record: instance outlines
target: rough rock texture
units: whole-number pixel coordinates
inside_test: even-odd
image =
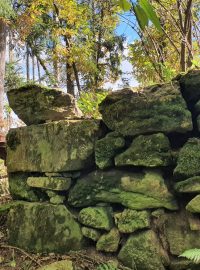
[[[118,257],[122,262],[124,265],[134,270],[136,265],[136,269],[143,270],[164,270],[163,262],[164,260],[162,257],[162,249],[160,244],[154,232],[150,230],[149,230],[134,234],[130,236],[129,237],[127,241],[120,251]]]
[[[18,89],[14,89],[7,92],[8,100],[10,106],[22,121],[28,125],[34,124],[38,124],[43,123],[50,120],[53,121],[65,119],[72,119],[83,116],[81,112],[77,107],[75,99],[72,95],[65,93],[58,89],[53,89],[45,87],[38,85],[28,85],[22,87]]]
[[[174,176],[178,179],[182,180],[195,176],[200,175],[200,165],[199,167],[200,161],[200,139],[196,138],[190,138],[186,143],[181,149],[178,156],[177,165],[174,171]]]
[[[200,195],[198,195],[190,201],[187,205],[186,208],[189,212],[196,213],[200,213]]]
[[[62,191],[62,190],[65,191],[69,189],[71,185],[71,178],[57,177],[28,177],[27,182],[28,186],[38,188],[53,190]]]
[[[115,159],[115,165],[118,166],[131,165],[135,166],[156,167],[163,166],[167,166],[172,164],[172,156],[170,152],[170,144],[169,140],[165,135],[161,133],[156,133],[158,134],[149,135],[143,136],[145,135],[141,135],[134,139],[130,147],[124,152],[118,155]]]
[[[112,130],[114,130],[124,135],[129,136],[151,133],[162,132],[166,133],[175,132],[183,133],[192,130],[192,125],[191,114],[187,109],[186,104],[180,93],[179,84],[174,82],[161,85],[158,85],[147,88],[139,92],[134,92],[130,89],[123,89],[123,90],[110,93],[100,105],[99,107],[102,114],[103,120],[108,127]]]
[[[74,270],[73,266],[72,261],[68,260],[63,260],[61,261],[55,262],[45,266],[39,268],[36,270]]]
[[[96,206],[98,207],[93,207],[83,208],[80,212],[78,218],[79,222],[87,226],[92,227],[98,229],[108,230],[109,231],[113,226],[112,208],[108,207],[100,207]]]
[[[123,212],[119,213],[118,213],[114,215],[115,223],[117,226],[117,227],[121,233],[132,233],[139,229],[149,228],[150,226],[150,215],[148,211],[137,211],[129,209],[125,209]]]
[[[63,204],[65,200],[65,196],[57,195],[54,196],[50,198],[50,203],[57,205],[62,204]]]
[[[44,253],[45,252],[51,252],[64,253],[70,250],[75,250],[81,248],[82,235],[80,227],[78,223],[74,219],[71,213],[67,209],[64,205],[55,206],[51,204],[39,203],[35,203],[21,202],[20,204],[10,210],[8,217],[8,226],[9,236],[8,238],[9,244],[22,248],[29,251]]]
[[[92,166],[94,163],[94,148],[95,142],[101,134],[100,125],[100,121],[96,120],[78,120],[66,121],[62,121],[39,125],[34,125],[27,127],[23,127],[15,129],[11,129],[7,136],[7,167],[10,172],[22,171],[37,172],[48,172],[71,171],[78,170]]]
[[[192,177],[184,181],[183,181],[176,183],[174,187],[177,192],[184,193],[200,193],[200,176],[196,176]]]
[[[113,164],[114,166],[114,158],[115,156],[119,151],[121,149],[125,146],[125,139],[117,133],[116,132],[112,132],[102,139],[97,141],[95,147],[95,160],[97,165],[100,169],[104,169],[112,166]]]
[[[97,251],[114,252],[116,252],[118,249],[119,244],[120,240],[120,234],[117,228],[113,228],[112,230],[107,233],[102,235],[99,239],[96,245],[96,247]]]
[[[82,207],[91,205],[97,202],[107,202],[118,203],[123,205],[129,208],[138,210],[163,207],[173,210],[177,209],[177,206],[171,193],[168,191],[161,173],[154,171],[147,171],[136,173],[118,170],[111,170],[107,172],[97,171],[91,173],[77,181],[76,185],[70,190],[68,202],[73,206],[78,207]]]
[[[99,237],[100,239],[101,233],[101,232],[93,228],[85,227],[83,227],[81,228],[83,236],[85,236],[85,237],[90,239],[94,241],[98,241]]]

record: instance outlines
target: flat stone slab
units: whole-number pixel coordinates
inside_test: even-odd
[[[61,261],[55,262],[45,266],[39,268],[36,270],[74,270],[73,266],[72,261],[68,260],[63,260]]]
[[[53,190],[60,191],[65,191],[69,189],[71,185],[71,178],[57,177],[28,177],[27,182],[28,186],[38,188]]]
[[[128,88],[121,90],[111,92],[102,102],[99,107],[103,120],[109,129],[116,131],[126,136],[132,136],[144,134],[162,132],[167,134],[172,132],[185,133],[193,129],[191,114],[187,108],[186,103],[181,94],[179,83],[174,82],[172,83],[168,83],[161,85],[157,85],[145,88],[137,92],[135,92]]]
[[[189,212],[196,213],[200,213],[200,195],[198,195],[192,199],[187,205],[186,208]]]
[[[92,166],[94,163],[94,149],[95,143],[101,134],[100,121],[98,120],[61,120],[63,121],[53,122],[46,124],[29,126],[10,130],[7,136],[7,167],[9,172],[15,172],[19,171],[24,172],[56,172],[75,171]]]
[[[176,183],[174,187],[177,192],[184,193],[200,193],[200,176],[195,176],[193,177],[192,177],[186,180],[178,182],[179,183]]]

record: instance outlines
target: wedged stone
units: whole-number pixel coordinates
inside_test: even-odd
[[[54,89],[45,87],[40,85],[35,85],[33,84],[24,86],[18,89],[14,89],[7,92],[8,100],[10,106],[22,121],[28,125],[34,124],[38,124],[43,123],[49,120],[53,121],[65,119],[73,119],[82,116],[82,112],[78,108],[74,97],[73,96],[58,89]]]
[[[170,268],[168,269],[173,270],[199,270],[199,266],[194,264],[194,263],[189,260],[188,260],[184,258],[179,258],[177,259],[172,259],[170,263]]]
[[[200,175],[200,165],[199,167],[200,161],[200,139],[196,138],[190,138],[182,148],[179,153],[177,163],[177,165],[174,171],[174,176],[178,179],[186,179],[195,176]]]
[[[91,207],[83,208],[80,212],[78,218],[79,222],[85,225],[93,228],[107,230],[109,231],[113,226],[112,208],[110,207],[102,207],[99,206],[95,207]]]
[[[73,188],[72,187],[69,193],[68,202],[75,207],[83,207],[91,205],[97,202],[108,202],[121,204],[128,208],[138,210],[163,207],[172,210],[176,210],[177,206],[171,193],[168,191],[161,173],[158,171],[145,170],[139,173],[130,172],[121,170],[113,170],[108,171],[95,171],[79,179]]]
[[[112,166],[113,164],[114,166],[114,161],[113,159],[115,156],[119,151],[121,149],[125,146],[125,142],[124,138],[117,133],[116,132],[112,132],[108,134],[107,135],[107,136],[97,141],[95,147],[95,161],[97,165],[100,169],[104,169]]]
[[[100,238],[101,234],[101,232],[93,228],[85,227],[83,227],[81,228],[83,236],[85,236],[85,237],[90,239],[96,242]]]
[[[68,260],[61,260],[63,261],[58,261],[42,267],[41,267],[36,270],[74,270],[73,266],[72,261]]]
[[[50,203],[57,205],[62,204],[63,204],[66,198],[65,197],[65,196],[60,195],[56,195],[50,198]]]
[[[125,209],[123,212],[119,213],[118,213],[114,215],[115,223],[117,227],[121,233],[132,233],[138,230],[139,229],[149,228],[150,226],[150,215],[148,211],[137,211],[129,209]]]
[[[187,205],[186,208],[189,212],[196,213],[200,213],[200,195],[198,195],[190,201]]]
[[[93,166],[94,162],[94,148],[95,142],[101,134],[100,124],[100,120],[62,120],[62,121],[39,125],[35,125],[10,130],[7,136],[7,167],[10,172],[22,171],[23,172],[51,172],[74,171]]]
[[[53,190],[60,191],[65,191],[69,189],[71,185],[71,178],[57,177],[28,177],[27,182],[28,186],[38,188]]]
[[[169,140],[165,135],[161,133],[156,133],[158,134],[148,135],[141,135],[134,139],[130,147],[124,152],[115,157],[115,165],[118,166],[131,165],[136,166],[155,167],[164,166],[168,166],[172,164],[172,156],[170,152],[170,144]]]
[[[178,182],[179,183],[176,183],[174,187],[177,192],[182,193],[200,193],[200,176],[195,176],[193,177],[192,177],[186,180]]]
[[[55,205],[44,203],[34,203],[22,202],[15,207],[11,209],[8,215],[8,228],[9,234],[8,238],[9,244],[22,248],[31,252],[42,253],[47,252],[64,253],[70,250],[75,250],[81,247],[82,240],[82,236],[81,229],[78,223],[74,220],[73,216],[67,209],[64,205]]]
[[[117,228],[113,228],[112,230],[107,233],[102,235],[99,239],[96,245],[96,247],[97,251],[112,252],[116,252],[118,249],[119,244],[120,240],[120,234]]]
[[[165,267],[163,265],[163,261],[165,260],[162,249],[161,245],[158,240],[156,235],[153,231],[149,230],[145,231],[144,231],[136,233],[130,236],[129,237],[127,241],[123,246],[119,253],[118,257],[123,264],[128,267],[132,269],[149,270],[165,270]]]
[[[116,131],[126,136],[132,136],[144,134],[161,132],[166,133],[176,132],[183,133],[192,130],[192,123],[191,114],[187,108],[186,103],[181,94],[179,85],[176,81],[172,83],[168,83],[161,85],[157,85],[149,87],[137,92],[135,92],[128,88],[122,90],[111,92],[102,102],[99,107],[103,120],[109,129]]]

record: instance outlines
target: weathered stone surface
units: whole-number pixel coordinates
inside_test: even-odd
[[[102,207],[96,206],[98,207],[91,207],[83,208],[80,212],[78,218],[79,222],[87,226],[98,229],[110,230],[113,226],[112,208],[108,207]]]
[[[200,139],[196,138],[193,138],[189,139],[180,151],[178,156],[177,165],[174,171],[174,176],[178,179],[186,179],[195,176],[200,175],[200,165],[199,167],[200,161]]]
[[[96,245],[96,247],[97,251],[112,252],[116,252],[118,249],[119,244],[120,240],[120,234],[117,228],[112,228],[110,232],[107,233],[102,235],[99,239]]]
[[[53,190],[61,191],[65,191],[69,189],[71,185],[71,178],[57,177],[28,177],[27,182],[28,186],[38,188]]]
[[[186,259],[182,258],[177,258],[179,259],[172,259],[170,263],[170,268],[168,269],[173,270],[199,270],[199,266]]]
[[[38,190],[35,189],[28,186],[27,183],[27,179],[30,175],[26,173],[22,173],[18,172],[20,173],[9,173],[9,186],[10,194],[12,195],[13,199],[26,200],[31,202],[35,202],[38,201],[44,197],[44,194]]]
[[[187,205],[186,208],[189,212],[196,213],[200,213],[200,195],[198,195],[190,201]]]
[[[139,229],[148,228],[150,227],[150,215],[148,211],[137,211],[129,209],[126,209],[122,212],[114,215],[115,223],[121,233],[130,233],[134,232]]]
[[[110,93],[100,105],[99,108],[105,123],[110,129],[118,132],[125,136],[130,135],[130,136],[151,133],[162,132],[166,133],[175,132],[183,133],[192,130],[192,125],[191,114],[188,110],[180,92],[179,84],[175,82],[161,85],[152,86],[138,92],[134,92],[130,89],[123,89],[123,90]]]
[[[75,250],[81,248],[82,235],[80,227],[78,223],[74,220],[73,216],[67,209],[64,205],[59,205],[55,206],[51,204],[41,203],[35,203],[21,202],[20,204],[10,210],[8,217],[8,226],[9,236],[8,238],[9,244],[22,248],[29,251],[45,253],[43,252],[53,252],[62,253],[66,252],[70,250]]]
[[[50,203],[57,205],[62,204],[63,204],[65,200],[65,196],[60,195],[56,195],[50,198]]]
[[[156,133],[158,134],[148,135],[141,135],[134,139],[130,147],[124,152],[118,155],[115,159],[115,165],[118,166],[131,165],[135,166],[156,167],[163,166],[167,166],[172,164],[172,156],[170,152],[170,144],[169,140],[165,135],[161,133]]]
[[[147,209],[154,208],[158,208],[162,207],[173,210],[177,209],[177,206],[172,195],[168,190],[166,186],[163,178],[160,172],[156,171],[145,170],[144,172],[137,173],[124,171],[120,170],[111,170],[106,172],[100,171],[95,171],[79,179],[75,185],[70,191],[68,200],[71,205],[77,207],[82,207],[91,205],[97,202],[108,202],[121,204],[126,207],[137,210]]]
[[[112,166],[113,164],[114,166],[114,161],[113,159],[120,149],[121,149],[125,146],[125,142],[124,138],[117,133],[116,132],[112,132],[112,133],[107,134],[107,136],[97,141],[95,147],[95,160],[97,165],[100,169],[104,169]]]
[[[68,260],[64,260],[56,262],[55,262],[45,266],[39,268],[36,270],[71,270],[75,269],[73,267],[72,261]]]
[[[7,167],[10,172],[22,171],[39,172],[56,172],[80,170],[86,167],[91,167],[94,163],[94,148],[95,142],[101,134],[100,125],[100,120],[74,120],[68,121],[63,120],[63,121],[49,123],[41,125],[17,128],[18,129],[11,129],[7,137]]]
[[[18,89],[14,89],[7,92],[8,100],[10,106],[22,121],[28,125],[34,124],[38,124],[43,123],[49,120],[53,121],[65,119],[72,119],[83,116],[79,108],[77,107],[75,99],[72,95],[65,93],[58,89],[53,89],[41,86],[42,85],[27,85]]]
[[[134,270],[136,265],[136,269],[143,270],[164,270],[165,268],[163,265],[163,260],[164,262],[161,246],[154,232],[150,230],[145,231],[141,232],[131,235],[120,251],[118,257],[122,262],[124,265]]]
[[[200,193],[200,176],[195,176],[193,177],[192,177],[186,180],[178,182],[179,183],[176,183],[174,187],[177,192],[184,193]]]
[[[101,233],[101,232],[93,228],[85,227],[83,227],[81,228],[83,236],[85,236],[85,237],[90,239],[94,241],[98,241],[99,237],[100,239]]]

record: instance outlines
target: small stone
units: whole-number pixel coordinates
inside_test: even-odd
[[[120,234],[117,228],[112,228],[110,232],[107,233],[102,235],[99,239],[96,245],[96,247],[97,251],[112,252],[116,252],[118,249],[119,244],[120,240]]]
[[[179,181],[181,182],[176,183],[174,187],[177,192],[182,193],[199,193],[200,191],[200,176],[196,176],[192,177],[184,181]]]
[[[200,213],[200,195],[198,195],[190,201],[187,205],[186,208],[189,212],[196,213]]]
[[[66,198],[65,196],[57,195],[50,198],[50,203],[57,205],[62,204],[63,204]]]
[[[86,227],[82,227],[81,231],[82,230],[83,237],[84,235],[85,237],[90,239],[96,242],[100,238],[101,234],[99,231],[93,228]]]
[[[36,270],[74,270],[73,266],[72,261],[68,260],[63,260],[61,261],[55,262],[45,266],[39,268]]]
[[[138,166],[153,167],[168,166],[172,164],[172,157],[170,151],[170,144],[169,140],[165,135],[161,133],[156,133],[158,134],[148,135],[141,135],[134,139],[130,147],[124,152],[118,155],[115,159],[115,165],[118,166],[122,166],[129,165]]]
[[[60,191],[66,191],[70,188],[71,184],[71,178],[57,177],[28,177],[27,182],[28,186],[38,188],[53,190]]]
[[[150,215],[148,211],[137,211],[129,209],[125,209],[122,213],[118,213],[114,215],[115,223],[117,226],[117,227],[121,233],[130,233],[134,232],[139,229],[148,228],[150,227]]]
[[[113,226],[112,209],[113,208],[107,207],[88,207],[81,210],[78,217],[80,223],[93,228],[102,229],[109,231]]]

